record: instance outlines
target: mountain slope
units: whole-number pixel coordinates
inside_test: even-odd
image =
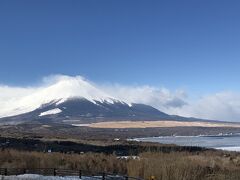
[[[164,113],[150,106],[142,104],[134,104],[134,103],[130,105],[120,101],[114,100],[110,103],[106,101],[98,101],[92,102],[84,98],[72,98],[60,103],[53,102],[46,104],[42,105],[41,107],[33,111],[15,116],[2,118],[1,117],[0,122],[17,123],[33,121],[46,122],[71,123],[69,122],[77,121],[81,123],[98,122],[102,121],[119,120],[153,120],[170,119],[174,119],[169,115]]]
[[[54,80],[51,84],[44,88],[40,88],[20,99],[14,99],[15,101],[11,102],[9,107],[9,102],[7,108],[0,111],[5,113],[0,114],[0,123],[9,124],[13,124],[27,122],[40,122],[49,123],[53,122],[60,123],[70,123],[74,122],[84,123],[117,120],[133,120],[137,121],[158,120],[177,120],[186,121],[197,120],[192,118],[186,118],[178,116],[171,116],[145,104],[127,103],[119,99],[113,97],[107,94],[98,88],[93,84],[85,80],[81,77],[72,78],[72,77],[61,76]]]

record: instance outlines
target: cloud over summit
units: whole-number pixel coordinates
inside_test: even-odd
[[[107,85],[91,82],[80,76],[71,77],[73,76],[54,75],[43,78],[42,82],[38,86],[20,87],[15,87],[4,85],[0,85],[0,117],[9,116],[31,111],[37,108],[41,105],[49,102],[53,100],[66,99],[72,97],[84,97],[90,100],[94,100],[109,99],[113,98],[124,101],[128,103],[141,103],[150,105],[160,110],[170,114],[174,114],[183,116],[192,117],[211,119],[230,121],[240,121],[240,93],[234,92],[221,92],[199,98],[195,101],[190,101],[187,93],[181,90],[171,91],[165,88],[149,86],[148,85],[140,86],[130,86],[115,84],[107,84]]]

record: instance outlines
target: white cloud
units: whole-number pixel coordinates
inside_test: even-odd
[[[104,91],[111,95],[129,103],[139,103],[148,104],[153,106],[163,111],[164,111],[172,107],[176,108],[177,107],[181,107],[186,104],[185,100],[187,97],[186,93],[183,91],[178,90],[174,92],[172,92],[165,88],[158,88],[150,86],[133,86],[113,85],[103,86]]]
[[[133,87],[129,86],[113,85],[115,86],[110,86],[104,89],[109,93],[113,94],[117,97],[129,102],[132,102],[148,104],[166,113],[171,114],[189,117],[195,117],[199,118],[215,120],[234,121],[240,121],[240,93],[228,92],[222,92],[205,96],[199,98],[195,101],[190,101],[186,92],[179,90],[172,92],[167,89],[163,88],[159,88],[147,86],[143,86]]]
[[[193,102],[189,100],[186,92],[180,90],[172,91],[165,88],[161,88],[150,86],[130,86],[111,84],[106,85],[93,83],[80,76],[73,77],[67,76],[57,75],[43,78],[41,85],[34,87],[12,87],[4,85],[0,85],[0,117],[18,114],[31,111],[37,108],[42,104],[54,100],[63,98],[64,99],[71,97],[84,96],[90,100],[95,99],[99,100],[104,99],[108,99],[113,97],[127,102],[128,103],[142,103],[151,105],[158,109],[167,113],[190,117],[194,117],[230,121],[240,121],[240,93],[228,92],[222,92],[202,97]]]
[[[219,120],[230,121],[240,121],[240,93],[229,92],[225,91],[227,92],[223,92],[210,95],[201,98],[195,102],[190,103],[180,108],[171,109],[172,113],[177,114],[184,116],[189,116],[202,118]]]

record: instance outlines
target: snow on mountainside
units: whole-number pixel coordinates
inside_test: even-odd
[[[142,104],[137,104],[133,103],[130,107],[127,103],[120,101],[115,100],[114,102],[100,101],[95,101],[93,102],[87,99],[83,98],[78,98],[74,97],[66,100],[60,103],[52,102],[45,104],[38,108],[33,111],[26,113],[10,117],[0,118],[0,124],[18,124],[30,122],[37,122],[47,124],[51,123],[74,124],[86,124],[95,122],[118,121],[142,121],[165,120],[195,120],[182,117],[169,115],[154,108],[150,106]]]
[[[56,109],[53,109],[43,112],[40,113],[39,116],[44,116],[48,115],[57,114],[62,112],[62,110],[58,108],[54,108]]]
[[[79,76],[75,77],[63,76],[57,76],[51,79],[54,79],[50,82],[49,82],[47,86],[39,88],[29,88],[25,96],[19,98],[17,97],[6,99],[5,103],[1,104],[0,107],[1,111],[0,112],[0,117],[12,116],[29,112],[41,107],[41,105],[46,104],[52,102],[57,102],[55,103],[60,104],[71,98],[83,98],[93,103],[99,102],[103,102],[114,103],[116,98],[110,96],[104,92],[95,87],[93,83],[87,81],[83,78]]]

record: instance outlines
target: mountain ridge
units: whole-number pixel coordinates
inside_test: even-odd
[[[121,101],[116,100],[112,102],[104,101],[97,101],[93,102],[88,100],[84,98],[70,98],[66,100],[59,103],[60,100],[55,101],[45,104],[41,105],[41,107],[29,112],[22,114],[8,117],[0,118],[0,123],[7,124],[16,124],[30,122],[51,123],[55,123],[72,124],[73,122],[82,123],[88,123],[110,121],[123,121],[127,120],[134,121],[170,120],[177,121],[198,121],[201,119],[190,118],[180,117],[182,116],[169,115],[156,109],[149,105],[133,103],[130,105]]]

